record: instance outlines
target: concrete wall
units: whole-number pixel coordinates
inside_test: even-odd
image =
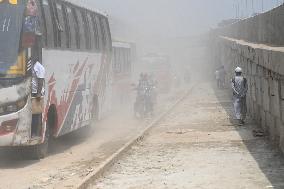
[[[251,42],[258,43],[271,44],[277,46],[284,46],[284,26],[283,22],[284,18],[284,5],[283,5],[263,14],[258,15],[245,20],[240,21],[236,23],[225,28],[222,28],[218,31],[225,35],[237,39],[243,39]]]
[[[276,144],[279,144],[282,150],[284,151],[284,48],[280,47],[274,47],[263,45],[255,44],[225,37],[216,36],[211,42],[212,54],[216,64],[220,64],[224,65],[231,78],[233,77],[235,67],[240,66],[243,68],[245,77],[247,77],[249,86],[248,99],[248,108],[250,116],[257,122]]]
[[[215,63],[216,67],[224,65],[232,79],[235,67],[240,66],[244,69],[244,73],[248,80],[249,87],[248,98],[248,109],[251,116],[269,135],[272,140],[281,147],[284,153],[284,23],[284,4],[270,11],[245,20],[243,20],[229,26],[215,30],[210,33],[211,54],[211,58]]]

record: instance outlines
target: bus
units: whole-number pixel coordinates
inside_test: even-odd
[[[130,105],[129,102],[130,97],[131,99],[132,90],[131,86],[132,72],[132,67],[135,60],[135,44],[133,43],[117,41],[112,42],[112,49],[113,47],[112,54],[112,60],[113,82],[113,94],[114,94],[113,98],[112,109],[115,109],[122,106],[123,105]]]
[[[107,15],[96,11],[79,6],[64,0],[0,0],[0,147],[19,147],[28,152],[30,157],[38,159],[44,158],[48,152],[48,144],[51,138],[56,138],[89,125],[94,119],[99,119],[106,106],[108,93],[111,87],[110,79],[111,73],[112,40]],[[33,57],[37,57],[46,70],[43,101],[40,116],[40,121],[34,124],[33,99],[31,94],[32,66],[30,61]]]

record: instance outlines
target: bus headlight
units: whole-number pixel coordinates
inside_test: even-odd
[[[17,102],[8,104],[5,105],[0,107],[0,115],[17,112],[17,111],[21,110],[25,106],[27,102],[27,98],[23,98],[25,99],[18,100]]]
[[[15,5],[19,4],[18,3],[18,0],[9,0],[9,3]]]
[[[17,110],[17,106],[15,105],[9,105],[7,106],[6,107],[6,112],[16,112]]]

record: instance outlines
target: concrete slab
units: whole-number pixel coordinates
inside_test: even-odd
[[[272,148],[265,138],[257,138],[252,135],[252,131],[258,128],[250,122],[243,127],[236,126],[232,117],[232,110],[228,103],[220,103],[224,101],[229,101],[229,96],[225,97],[226,91],[217,91],[212,89],[208,83],[203,83],[201,87],[194,91],[194,95],[186,100],[179,106],[162,122],[153,129],[145,140],[136,146],[135,146],[100,179],[90,188],[99,189],[118,188],[116,189],[149,188],[161,189],[168,188],[192,188],[215,189],[254,189],[275,188],[279,189],[284,187],[284,160],[278,151]],[[216,100],[220,102],[216,104]]]

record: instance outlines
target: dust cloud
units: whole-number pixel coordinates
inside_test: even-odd
[[[102,112],[101,121],[92,123],[92,127],[70,134],[56,140],[51,146],[51,156],[44,161],[34,163],[29,161],[15,164],[6,151],[0,153],[2,172],[2,184],[6,181],[9,185],[14,182],[15,172],[17,168],[17,174],[23,176],[15,183],[20,187],[29,186],[33,183],[39,188],[59,182],[55,178],[62,180],[73,179],[74,174],[77,180],[82,180],[82,172],[89,172],[90,165],[96,166],[119,149],[126,143],[133,138],[145,128],[153,118],[163,112],[178,99],[194,84],[206,77],[211,77],[212,69],[211,61],[207,56],[207,32],[217,27],[218,23],[224,20],[235,18],[242,19],[269,9],[279,4],[280,1],[273,0],[269,1],[265,0],[263,5],[260,0],[66,0],[78,5],[108,14],[113,41],[131,42],[136,48],[132,52],[136,58],[131,60],[132,66],[131,74],[121,81],[115,80],[111,81],[112,95],[107,104],[112,111]],[[153,74],[158,84],[153,115],[147,116],[146,119],[134,118],[134,103],[137,95],[136,89],[141,72]],[[96,155],[95,160],[89,160]],[[34,180],[34,176],[39,179]],[[21,156],[12,156],[17,158]]]
[[[207,77],[213,77],[213,72],[214,68],[207,56],[207,49],[208,44],[207,33],[218,26],[221,21],[234,18],[242,19],[271,8],[279,4],[279,2],[273,1],[266,1],[262,4],[260,1],[248,0],[204,0],[200,1],[194,0],[91,0],[68,0],[81,6],[88,7],[106,13],[109,19],[113,41],[117,41],[130,42],[135,44],[136,50],[131,52],[138,58],[132,60],[132,67],[131,78],[122,84],[117,82],[113,82],[113,92],[111,104],[113,110],[112,115],[119,113],[119,123],[133,115],[133,107],[136,97],[136,92],[134,89],[137,84],[141,73],[147,73],[154,76],[159,84],[158,88],[162,88],[163,82],[169,84],[169,89],[165,90],[158,89],[158,93],[157,97],[159,101],[156,106],[158,106],[163,103],[162,99],[168,96],[175,95],[176,91],[183,90],[191,84]],[[149,64],[157,63],[156,68],[150,68]],[[161,72],[168,77],[156,76]],[[123,89],[120,88],[123,84]]]

